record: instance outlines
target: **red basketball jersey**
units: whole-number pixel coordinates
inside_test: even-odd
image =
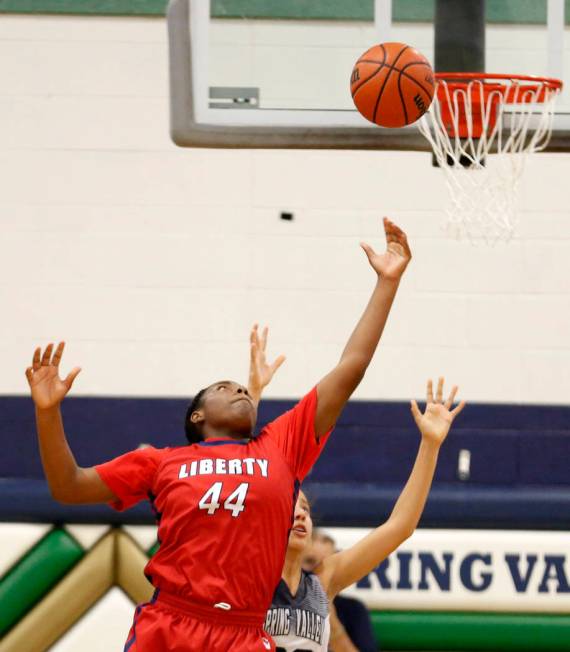
[[[280,579],[298,488],[320,454],[330,433],[316,440],[314,424],[318,393],[315,387],[294,408],[266,426],[257,438],[244,440],[212,439],[197,444],[165,449],[147,448],[128,453],[95,468],[118,500],[111,505],[121,511],[146,498],[150,500],[157,517],[160,548],[147,565],[145,572],[155,587],[195,602],[227,610],[264,611],[270,606],[274,590]]]

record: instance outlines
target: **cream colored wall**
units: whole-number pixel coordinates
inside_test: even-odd
[[[357,243],[364,238],[380,248],[379,217],[388,213],[408,231],[415,257],[400,292],[379,353],[356,396],[369,399],[402,399],[421,393],[425,376],[442,373],[460,384],[465,397],[478,401],[566,402],[570,394],[569,299],[570,217],[564,192],[570,161],[567,154],[536,155],[528,163],[522,187],[520,236],[508,246],[478,248],[448,240],[439,227],[447,196],[442,177],[425,153],[241,151],[180,150],[169,142],[166,28],[162,19],[0,16],[0,179],[0,293],[4,315],[0,325],[1,393],[26,393],[23,371],[35,346],[60,337],[69,341],[65,364],[84,367],[73,391],[77,394],[185,396],[220,376],[246,378],[248,327],[256,319],[272,326],[271,350],[289,356],[267,396],[298,396],[334,364],[375,280]],[[281,209],[295,212],[294,222],[279,221]]]

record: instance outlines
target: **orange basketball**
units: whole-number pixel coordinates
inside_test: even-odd
[[[376,45],[364,52],[354,65],[350,81],[352,98],[359,112],[368,120],[381,126],[395,128],[411,124],[418,120],[429,108],[433,99],[435,79],[432,67],[428,60],[418,51],[406,44],[393,42]]]

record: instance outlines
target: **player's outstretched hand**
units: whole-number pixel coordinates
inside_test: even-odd
[[[406,234],[394,223],[385,216],[383,221],[387,244],[386,251],[382,254],[377,254],[369,244],[363,242],[359,243],[366,254],[372,267],[382,278],[390,280],[399,280],[411,259],[412,255],[407,240]]]
[[[268,327],[264,328],[260,336],[258,328],[258,324],[254,324],[250,334],[250,363],[248,389],[254,401],[259,402],[263,390],[269,383],[276,372],[285,360],[285,356],[279,355],[273,363],[269,364],[266,358],[266,350],[268,334]]]
[[[433,383],[429,379],[427,383],[427,399],[425,411],[423,415],[414,399],[411,402],[411,411],[417,426],[421,433],[423,439],[427,440],[439,446],[443,443],[455,418],[463,409],[466,401],[462,401],[452,410],[453,404],[458,389],[457,385],[453,387],[447,401],[443,402],[443,391],[444,379],[440,377],[438,382],[437,391],[435,399],[433,393]]]
[[[53,343],[48,344],[42,355],[40,346],[34,351],[32,365],[26,369],[26,375],[31,391],[32,398],[37,408],[42,409],[48,409],[59,405],[70,389],[81,368],[75,367],[63,380],[59,376],[59,367],[65,344],[61,341],[53,353]]]

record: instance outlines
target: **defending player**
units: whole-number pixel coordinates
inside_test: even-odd
[[[26,372],[35,406],[42,463],[53,497],[64,503],[110,502],[116,509],[123,510],[146,498],[151,502],[157,516],[160,548],[144,570],[156,589],[152,602],[138,606],[125,649],[131,652],[229,652],[251,652],[274,649],[262,628],[266,612],[279,579],[299,486],[318,457],[344,405],[361,380],[378,344],[402,275],[411,257],[405,234],[388,219],[384,219],[387,252],[377,255],[368,244],[362,246],[378,278],[373,294],[336,367],[291,410],[267,426],[253,439],[257,409],[247,389],[234,381],[218,381],[196,394],[186,416],[186,434],[191,445],[157,450],[152,447],[134,451],[96,467],[78,468],[66,440],[59,406],[80,370],[75,367],[64,380],[58,376],[64,345],[35,350],[32,365]],[[271,378],[272,369],[264,366],[257,391]],[[259,345],[252,341],[253,356],[259,355]]]
[[[464,407],[464,401],[452,409],[458,387],[453,387],[449,398],[443,403],[443,379],[439,379],[435,401],[431,381],[427,385],[427,403],[425,413],[421,413],[415,401],[411,403],[412,415],[421,434],[421,441],[415,463],[409,478],[388,520],[350,548],[329,556],[317,565],[313,573],[302,570],[303,559],[311,543],[312,523],[309,503],[301,491],[296,505],[294,523],[290,536],[281,580],[276,590],[266,618],[265,629],[275,640],[278,652],[295,652],[301,650],[309,652],[347,652],[355,649],[341,626],[330,632],[329,605],[339,592],[369,573],[414,532],[425,505],[437,463],[439,449],[445,439],[454,420]]]

